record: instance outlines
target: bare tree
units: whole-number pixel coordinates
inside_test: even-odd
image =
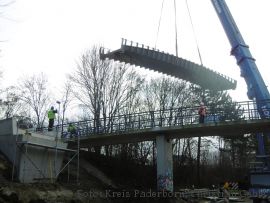
[[[171,78],[162,76],[162,77],[156,79],[152,79],[145,87],[145,103],[147,107],[148,110],[164,110],[182,106],[189,100],[190,103],[190,93],[188,93],[189,89],[189,87],[187,83],[186,82]]]
[[[49,103],[50,95],[48,89],[48,81],[46,76],[42,73],[39,74],[30,76],[27,76],[21,79],[21,83],[19,87],[21,92],[20,97],[24,104],[30,108],[33,116],[33,120],[38,128],[42,127],[44,123],[46,115],[46,109]]]
[[[99,130],[102,125],[102,130],[110,130],[111,126],[114,121],[113,117],[121,112],[128,109],[128,103],[139,91],[143,80],[139,76],[134,70],[123,64],[117,63],[107,60],[101,60],[99,56],[99,47],[93,47],[92,49],[87,51],[82,55],[77,67],[76,72],[69,76],[69,77],[73,84],[75,97],[79,100],[84,107],[88,109],[93,117],[95,130]],[[103,117],[103,123],[100,123],[100,118]]]
[[[0,99],[0,108],[3,114],[2,118],[3,117],[6,118],[6,119],[19,114],[19,110],[21,109],[21,104],[20,106],[19,98],[17,90],[15,86],[11,86],[6,88],[2,91],[2,96]]]
[[[140,98],[139,96],[140,90],[144,80],[132,69],[125,65],[117,64],[112,64],[116,66],[114,66],[108,76],[106,85],[104,85],[101,109],[102,111],[102,115],[104,123],[102,124],[105,128],[108,131],[112,130],[113,123],[115,122],[114,117],[121,114],[125,116],[127,122],[125,125],[127,128],[127,123],[131,121],[128,115],[134,112],[139,109],[139,104]],[[128,145],[121,145],[121,155],[128,157],[129,152],[132,153],[133,143]],[[112,150],[115,148],[106,146],[105,149],[107,155],[112,153],[107,150]]]
[[[69,106],[73,99],[72,88],[72,84],[70,82],[66,82],[64,85],[64,87],[62,91],[62,100],[61,98],[62,106],[62,110],[63,111],[58,113],[60,114],[61,112],[61,118],[62,130],[63,132],[63,124],[65,120],[66,116],[66,112]]]
[[[74,85],[76,90],[74,92],[75,97],[90,111],[93,116],[95,120],[95,127],[100,126],[99,122],[101,111],[102,95],[102,91],[106,82],[107,73],[109,68],[109,62],[101,61],[98,54],[98,49],[99,48],[95,47],[91,50],[89,50],[82,55],[80,61],[77,66],[76,72],[69,76]]]
[[[165,77],[163,76],[158,78],[150,80],[150,82],[145,85],[144,92],[144,101],[145,111],[151,111],[160,110],[159,113],[161,118],[165,118],[169,119],[169,123],[173,124],[173,120],[172,111],[170,111],[170,115],[165,115],[165,110],[169,110],[175,108],[179,108],[179,115],[180,119],[185,119],[181,117],[181,109],[182,107],[192,103],[193,99],[192,94],[190,94],[190,90],[189,86],[186,82],[176,79],[169,77]],[[178,148],[177,151],[179,152],[178,155],[180,158],[180,140],[173,140],[173,147]],[[155,143],[152,144],[153,150],[152,148],[153,158],[153,163],[155,162],[154,158],[155,152],[155,148],[154,150]],[[187,140],[187,142],[184,139],[183,148],[188,146],[186,143],[190,143],[190,140]],[[183,155],[186,156],[186,154]]]
[[[74,92],[77,99],[85,106],[89,109],[92,114],[94,119],[98,120],[102,117],[111,117],[116,114],[117,114],[126,107],[127,101],[134,97],[135,94],[139,91],[142,81],[137,74],[133,70],[122,64],[116,63],[106,60],[100,60],[99,55],[98,47],[94,47],[90,50],[89,50],[83,54],[79,63],[78,63],[76,72],[69,76],[75,87],[75,91]],[[97,126],[101,124],[96,123]]]

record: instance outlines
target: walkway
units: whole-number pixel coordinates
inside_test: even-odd
[[[102,118],[98,120],[94,119],[72,123],[77,127],[80,140],[80,147],[114,144],[138,142],[154,140],[157,135],[165,135],[168,139],[175,138],[179,138],[205,136],[214,136],[227,135],[232,136],[246,133],[265,132],[270,132],[270,122],[269,109],[265,109],[265,114],[269,116],[265,119],[261,119],[256,108],[255,102],[251,101],[235,103],[240,108],[236,111],[232,113],[230,109],[223,109],[217,108],[208,112],[206,120],[204,124],[199,124],[197,111],[198,107],[186,107],[138,113]],[[66,140],[72,145],[77,138],[68,138],[67,129],[68,124],[63,124],[63,134]]]

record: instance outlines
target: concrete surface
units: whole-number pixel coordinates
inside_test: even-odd
[[[13,118],[9,119],[3,120],[0,121],[0,149],[15,167],[16,176],[20,182],[26,183],[35,182],[44,179],[48,179],[53,181],[60,170],[61,169],[63,160],[67,146],[68,145],[60,140],[55,141],[55,139],[51,136],[41,135],[37,133],[30,133],[26,130],[22,130],[17,128],[16,120]]]

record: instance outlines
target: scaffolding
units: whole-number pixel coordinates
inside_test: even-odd
[[[49,170],[50,176],[49,174],[49,179],[51,183],[56,182],[60,174],[67,168],[68,172],[68,183],[70,174],[69,166],[73,160],[77,157],[77,165],[76,182],[79,183],[79,178],[80,158],[79,153],[80,155],[80,138],[78,135],[77,144],[77,149],[75,150],[64,148],[59,145],[59,135],[58,131],[59,125],[54,128],[56,133],[55,136],[55,146],[51,146],[44,144],[34,142],[29,139],[31,135],[31,131],[25,130],[24,135],[21,135],[19,131],[20,126],[17,121],[16,129],[15,150],[13,159],[12,168],[12,178],[11,176],[12,181],[15,181],[15,176],[16,166],[24,167],[23,168],[22,180],[24,181],[24,177],[26,173],[26,165],[27,167],[26,160],[27,160],[38,173],[40,175],[40,179],[37,181],[43,181],[48,179],[44,173],[44,169],[39,166],[35,162],[29,155],[29,147],[36,147],[36,149],[43,149],[47,150],[48,154],[48,158],[47,158]],[[63,159],[66,155],[67,152],[69,157],[67,162],[64,166],[60,165],[59,171],[57,171],[57,167],[58,153],[59,151],[64,152]],[[23,164],[19,163],[19,152],[24,155]],[[54,152],[54,160],[53,171],[52,168],[51,160],[53,150]],[[26,136],[26,140],[22,141],[18,138],[21,136]],[[70,152],[72,155],[70,156]],[[42,135],[45,136],[47,135]]]

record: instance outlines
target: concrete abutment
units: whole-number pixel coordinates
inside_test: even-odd
[[[14,171],[12,172],[20,182],[25,183],[37,182],[43,179],[47,179],[52,181],[55,180],[56,176],[60,171],[62,166],[63,161],[67,144],[60,141],[55,142],[55,137],[50,137],[52,136],[38,134],[34,132],[30,133],[25,130],[22,130],[17,127],[17,123],[15,118],[9,118],[11,119],[1,120],[0,123],[0,150],[9,160],[13,165]],[[54,157],[57,150],[57,158]]]

